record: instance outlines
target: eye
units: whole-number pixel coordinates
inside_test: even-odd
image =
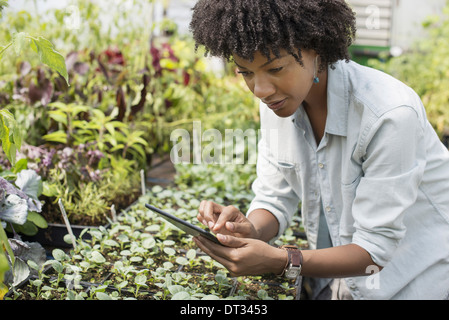
[[[236,72],[240,74],[244,77],[246,77],[250,75],[252,73],[248,71],[243,71],[239,70]]]
[[[283,68],[284,67],[280,67],[276,68],[273,68],[269,70],[271,73],[276,73],[280,72]]]

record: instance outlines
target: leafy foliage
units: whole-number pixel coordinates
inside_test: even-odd
[[[0,0],[0,15],[2,11],[5,7],[9,6],[8,5],[8,1],[6,0]]]
[[[13,112],[19,128],[27,133],[22,155],[36,171],[43,175],[46,196],[50,198],[44,209],[56,203],[58,197],[64,199],[69,216],[76,216],[82,212],[98,221],[102,220],[112,204],[103,198],[107,192],[104,186],[108,180],[112,185],[125,187],[123,178],[134,177],[136,171],[147,167],[151,162],[151,154],[168,152],[171,145],[170,134],[176,127],[191,130],[192,121],[199,120],[205,124],[205,129],[213,127],[223,131],[228,127],[257,128],[257,106],[251,95],[244,89],[243,82],[233,75],[220,78],[208,72],[204,58],[194,52],[193,43],[186,39],[173,38],[162,42],[154,40],[145,57],[146,65],[134,74],[137,61],[131,54],[132,43],[124,42],[120,49],[111,46],[96,53],[96,49],[72,51],[67,54],[67,69],[72,85],[68,87],[50,72],[40,67],[32,68],[28,62],[20,62],[17,77],[4,86],[7,90],[0,94],[0,98]],[[64,151],[74,150],[82,146],[87,149],[79,156],[71,158],[78,168],[61,167],[60,155]],[[94,166],[86,167],[84,159],[89,159],[87,152],[101,152],[104,157]],[[137,182],[135,178],[133,183],[129,183],[128,193],[132,194]],[[89,202],[95,203],[88,214]],[[92,177],[90,181],[84,179],[87,173]],[[56,168],[56,163],[60,167],[50,172],[50,168]],[[88,190],[97,194],[88,194]],[[119,195],[111,199],[120,199]]]
[[[428,32],[428,37],[420,40],[411,51],[406,53],[401,56],[388,59],[384,62],[376,61],[371,61],[371,65],[377,68],[385,71],[403,81],[415,90],[422,99],[427,111],[430,122],[441,136],[449,132],[449,92],[447,89],[449,86],[449,62],[447,58],[449,54],[449,44],[447,40],[449,37],[449,1],[443,11],[443,16],[430,16],[423,24],[423,28]]]
[[[68,76],[65,63],[65,59],[59,52],[55,51],[53,44],[48,40],[40,36],[36,38],[29,35],[23,32],[20,32],[13,35],[11,42],[5,46],[0,50],[0,60],[3,54],[8,48],[13,47],[15,52],[17,56],[21,55],[23,51],[27,44],[37,53],[40,61],[61,74],[64,78],[68,85]]]
[[[191,238],[153,212],[145,209],[144,204],[151,203],[195,224],[199,224],[196,217],[200,199],[207,198],[219,202],[224,200],[234,204],[231,194],[239,193],[241,210],[245,210],[249,204],[252,194],[246,177],[239,177],[239,172],[254,173],[255,167],[251,165],[240,165],[238,171],[226,166],[218,166],[201,165],[193,175],[199,178],[203,174],[212,181],[218,181],[222,175],[231,175],[228,181],[235,181],[226,187],[218,185],[205,189],[201,183],[188,186],[193,176],[186,173],[190,168],[185,168],[176,178],[177,184],[164,188],[155,185],[131,207],[119,215],[116,222],[112,222],[110,227],[85,230],[91,238],[78,238],[76,248],[67,253],[58,249],[52,250],[54,259],[41,264],[51,267],[47,272],[40,271],[24,288],[11,291],[10,299],[41,299],[49,300],[72,299],[95,300],[140,299],[166,300],[173,299],[294,299],[296,292],[294,283],[281,281],[272,275],[249,277],[230,278],[226,269],[221,265],[194,247]],[[288,243],[303,246],[304,242],[293,236],[278,239],[277,245]],[[294,223],[290,230],[301,228],[299,223]]]
[[[4,129],[0,132],[6,159],[1,159],[3,179],[27,196],[26,206],[39,205],[26,190],[42,191],[41,199],[45,201],[42,214],[29,210],[25,224],[13,227],[23,233],[31,234],[60,214],[56,205],[57,199],[62,199],[71,221],[77,223],[108,220],[112,204],[119,202],[129,203],[140,190],[138,170],[147,168],[154,153],[166,153],[170,147],[170,132],[176,128],[191,129],[192,122],[199,119],[204,125],[204,129],[258,128],[258,108],[251,94],[244,89],[243,81],[233,74],[218,76],[208,69],[208,61],[200,54],[196,54],[191,40],[177,36],[175,29],[169,23],[171,37],[160,39],[151,37],[152,25],[135,23],[120,25],[116,16],[113,22],[116,32],[102,30],[97,22],[101,11],[94,1],[80,0],[77,6],[84,18],[76,33],[63,27],[66,14],[63,10],[49,11],[44,25],[42,18],[23,11],[0,20],[0,35],[8,44],[0,49],[3,57],[0,61],[0,107],[4,109]],[[102,228],[90,230],[91,242],[80,241],[79,250],[70,255],[54,252],[55,261],[39,264],[30,260],[17,263],[17,281],[26,274],[32,274],[31,284],[36,299],[49,299],[56,294],[67,299],[108,299],[152,297],[158,299],[183,298],[213,298],[229,296],[233,283],[213,260],[192,250],[189,241],[171,226],[137,206],[119,217],[109,230]],[[194,217],[199,197],[206,197],[239,205],[243,211],[251,196],[247,191],[254,167],[226,167],[208,188],[201,181],[212,174],[209,167],[179,166],[178,188],[156,189],[142,201],[156,200],[162,206],[190,220]],[[181,266],[192,271],[204,266],[216,276],[198,278],[187,272],[175,272]],[[118,280],[93,287],[89,285],[103,272],[113,272]],[[41,178],[42,190],[24,176],[27,170],[34,170]],[[134,1],[135,9],[143,8],[149,1]],[[43,268],[50,266],[54,272],[51,277],[46,275]],[[233,293],[236,298],[249,295],[238,290]],[[0,233],[0,239],[6,248],[9,240]],[[121,15],[132,17],[132,10],[122,10]],[[45,33],[47,40],[30,34]],[[11,252],[9,262],[13,261],[15,253]],[[83,291],[87,282],[91,291]]]
[[[22,141],[21,137],[18,133],[17,126],[16,122],[13,116],[8,110],[2,109],[0,112],[0,137],[3,149],[9,161],[14,165],[16,161],[16,151],[20,148]]]
[[[55,51],[53,44],[49,41],[41,36],[37,38],[31,38],[31,42],[33,50],[39,55],[39,59],[45,64],[49,66],[63,76],[67,83],[69,83],[67,70],[66,69],[65,60],[59,52]]]
[[[16,174],[15,186],[2,177],[0,181],[1,186],[0,205],[0,219],[12,223],[24,226],[28,222],[45,227],[46,223],[41,218],[37,212],[41,211],[42,205],[38,198],[42,190],[40,178],[33,170],[22,170],[27,166],[22,164],[25,162],[16,163],[16,151],[20,148],[22,141],[17,129],[16,123],[12,114],[7,110],[2,109],[0,112],[0,137],[2,144],[2,148],[13,167],[13,171],[11,175]],[[62,74],[68,82],[64,59],[58,52],[54,51],[53,45],[47,40],[41,37],[37,38],[31,37],[24,33],[19,33],[14,35],[11,42],[5,46],[0,48],[0,60],[5,51],[12,46],[17,54],[15,55],[20,55],[28,40],[33,41],[31,46],[39,55],[41,61]],[[12,246],[17,239],[8,240],[3,227],[3,221],[0,221],[0,245],[1,249],[0,256],[0,298],[3,298],[4,290],[4,280],[5,274],[11,275],[13,285],[17,285],[20,280],[27,276],[27,268],[14,249],[19,246]],[[7,1],[0,1],[0,13],[6,5],[7,7]],[[31,215],[28,215],[29,210],[35,213]],[[31,250],[33,255],[37,250]],[[3,253],[5,247],[7,255]],[[24,246],[20,245],[29,249],[27,245]],[[3,176],[7,177],[8,173]]]

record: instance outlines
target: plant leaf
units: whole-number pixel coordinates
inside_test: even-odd
[[[12,286],[17,286],[27,279],[30,274],[30,270],[26,262],[19,258],[16,258],[16,260],[13,269],[13,281]]]
[[[53,197],[59,194],[59,191],[57,185],[49,183],[48,181],[44,181],[43,184],[43,189],[42,194],[48,197]]]
[[[96,297],[100,300],[112,300],[112,298],[107,294],[103,292],[96,292]]]
[[[174,294],[181,292],[186,292],[186,290],[183,286],[179,285],[172,285],[168,287],[168,289],[172,295],[176,295]]]
[[[186,254],[187,259],[191,260],[195,258],[196,256],[196,250],[194,249],[189,249]]]
[[[154,238],[152,237],[148,237],[146,238],[142,241],[142,245],[145,249],[149,249],[154,247],[156,244],[156,242]]]
[[[67,115],[63,112],[59,110],[54,110],[56,111],[51,111],[48,113],[50,118],[51,118],[57,122],[62,124],[67,125]]]
[[[148,286],[146,285],[147,277],[145,275],[141,274],[139,275],[137,275],[134,280],[135,284],[143,286]]]
[[[32,211],[31,210],[28,214],[28,220],[35,224],[37,227],[42,228],[44,229],[48,227],[47,221],[43,218],[43,216],[36,212]]]
[[[0,18],[1,16],[2,10],[6,7],[8,7],[8,3],[7,0],[0,0]]]
[[[22,191],[29,197],[28,202],[29,210],[39,212],[41,212],[42,208],[42,203],[37,199],[42,194],[43,188],[41,178],[35,171],[30,169],[20,171],[17,175],[17,178],[15,183],[20,189]]]
[[[24,47],[27,39],[26,40],[27,34],[24,32],[21,32],[14,34],[13,39],[14,48],[16,55],[20,55],[23,50]]]
[[[205,295],[205,296],[200,299],[202,300],[220,300],[220,298],[218,296],[211,294],[207,295]]]
[[[0,112],[0,138],[2,145],[2,147],[8,159],[14,167],[15,164],[16,152],[17,149],[20,149],[21,143],[21,138],[18,133],[16,122],[13,115],[6,109],[2,109]]]
[[[91,253],[92,257],[91,256],[92,261],[93,261],[100,264],[105,262],[106,260],[102,254],[101,253],[97,251],[94,251]]]
[[[1,276],[3,272],[6,272],[9,268],[9,263],[6,267],[4,264],[3,266],[1,261],[2,257],[2,254],[5,253],[5,259],[10,260],[12,265],[14,265],[15,261],[15,257],[11,247],[9,243],[9,240],[3,228],[2,222],[0,222],[0,248],[7,250],[5,251],[1,250],[0,253],[0,284],[2,280]]]
[[[184,257],[177,257],[176,259],[176,263],[178,263],[180,265],[187,265],[189,263],[187,259]]]
[[[188,292],[184,291],[181,291],[176,293],[172,296],[172,300],[191,300],[192,298]]]
[[[18,196],[14,194],[9,194],[0,204],[0,219],[13,223],[17,224],[22,225],[26,222],[28,213],[28,209],[27,200],[23,199]]]
[[[65,260],[67,257],[67,255],[63,250],[59,249],[55,249],[52,251],[52,255],[56,260],[61,261]]]
[[[38,266],[38,270],[45,263],[46,259],[46,253],[44,248],[37,242],[24,242],[20,240],[16,239],[10,239],[8,240],[16,258],[20,258],[20,259],[25,262],[32,261]]]
[[[41,137],[47,141],[63,143],[63,144],[67,144],[67,134],[64,132],[60,130],[56,131],[45,135],[43,137]]]
[[[25,169],[17,173],[17,178],[15,184],[26,194],[30,197],[37,199],[41,195],[43,188],[41,178],[34,170],[29,169]]]
[[[37,52],[42,63],[46,64],[51,68],[58,72],[62,76],[63,76],[66,81],[67,85],[69,85],[68,74],[64,57],[58,52],[54,48],[53,44],[48,40],[41,36],[36,39],[34,37],[32,43],[34,44],[33,49]]]
[[[23,170],[27,169],[28,162],[26,158],[24,158],[19,160],[18,160],[12,169],[14,173],[17,173]]]

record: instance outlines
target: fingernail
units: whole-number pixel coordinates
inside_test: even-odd
[[[214,225],[215,224],[211,221],[209,221],[208,225],[210,229],[213,229]]]
[[[234,231],[234,224],[230,222],[228,222],[227,221],[226,226],[229,231]]]
[[[225,235],[221,234],[217,234],[217,236],[218,240],[222,241],[226,241],[226,239],[227,239]]]

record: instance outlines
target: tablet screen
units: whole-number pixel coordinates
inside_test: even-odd
[[[179,218],[173,215],[163,211],[149,204],[144,204],[147,208],[159,214],[168,221],[183,231],[193,236],[201,235],[210,240],[218,244],[221,244],[213,234],[201,228]]]

